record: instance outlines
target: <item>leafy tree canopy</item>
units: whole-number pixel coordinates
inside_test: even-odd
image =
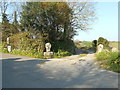
[[[27,2],[26,4],[22,6],[23,12],[22,10],[21,17],[21,24],[25,29],[25,30],[29,31],[33,31],[35,34],[39,32],[40,33],[46,34],[47,37],[48,35],[48,40],[51,41],[57,40],[72,39],[75,34],[76,36],[77,30],[77,29],[82,30],[86,30],[91,23],[91,22],[93,19],[94,15],[93,3],[86,3],[88,2],[81,3],[75,4],[77,3],[58,2]]]

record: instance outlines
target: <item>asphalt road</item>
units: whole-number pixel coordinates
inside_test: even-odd
[[[89,62],[86,63],[86,61],[84,64],[79,62],[79,60],[75,62],[74,60],[52,60],[54,61],[46,60],[42,60],[28,57],[13,55],[8,54],[4,54],[0,53],[2,55],[1,60],[2,58],[2,87],[5,88],[118,88],[118,74],[116,73],[100,69],[96,67]]]

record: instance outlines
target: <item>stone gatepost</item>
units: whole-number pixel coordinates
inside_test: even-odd
[[[11,52],[11,48],[10,41],[10,37],[8,37],[7,40],[7,46],[8,52]]]
[[[49,51],[51,50],[51,44],[49,43],[47,43],[45,44],[46,52],[44,52],[44,57],[47,58],[51,58],[53,56],[53,52]]]
[[[97,53],[98,53],[102,52],[103,48],[103,45],[101,44],[100,43],[97,47]]]
[[[111,51],[114,52],[119,52],[119,50],[117,48],[113,47]]]

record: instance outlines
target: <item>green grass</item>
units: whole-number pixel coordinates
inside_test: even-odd
[[[7,53],[17,55],[27,56],[37,58],[44,58],[41,52],[37,52],[34,50],[26,50],[28,51],[22,50],[17,50],[15,49],[13,50],[9,53],[6,47],[5,48],[6,43],[0,43],[0,52],[5,53]]]
[[[103,69],[104,68],[108,70],[109,70],[120,73],[120,53],[118,52],[109,52],[103,51],[103,52],[95,54],[96,58],[96,60],[101,61],[105,61],[100,64],[104,65]],[[108,67],[109,67],[109,68],[108,69]]]
[[[89,41],[83,41],[79,42],[74,42],[76,47],[79,49],[80,49],[93,50],[93,43]]]
[[[88,54],[81,54],[78,56],[83,57],[87,55]]]
[[[92,47],[93,43],[88,41],[83,41],[82,44],[83,46],[88,47]]]
[[[19,50],[15,49],[13,50],[9,53],[6,47],[5,49],[4,46],[5,46],[4,43],[0,43],[0,52],[5,53],[7,53],[15,55],[19,55],[32,57],[37,58],[39,58],[44,59],[42,58],[46,59],[45,58],[43,55],[44,54],[35,50],[21,50],[17,49]],[[58,58],[59,58],[72,55],[72,54],[67,51],[58,50],[58,52],[54,53],[53,57]]]
[[[13,51],[9,53],[11,54],[20,55],[32,57],[37,58],[44,58],[42,53],[41,52],[37,52],[33,50],[26,51],[22,50],[11,50]]]
[[[97,60],[108,60],[110,58],[110,54],[108,52],[104,51],[105,52],[97,53],[95,55]]]
[[[54,57],[57,58],[59,58],[72,55],[72,54],[67,51],[58,50],[58,52],[56,53],[54,53]]]
[[[111,41],[110,40],[109,45],[112,47],[114,47],[120,50],[120,42],[117,42],[113,41],[115,42]]]

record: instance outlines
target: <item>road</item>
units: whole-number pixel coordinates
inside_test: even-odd
[[[89,59],[93,59],[93,58],[88,59],[89,58],[88,57],[92,57],[93,54],[91,54],[85,59],[87,59],[89,60],[87,60],[80,61],[78,55],[71,56],[66,58],[56,60],[54,59],[42,60],[28,57],[13,55],[0,53],[2,55],[1,60],[2,58],[2,87],[5,88],[118,88],[118,74],[113,72],[100,69],[97,66],[93,65],[94,61]]]

